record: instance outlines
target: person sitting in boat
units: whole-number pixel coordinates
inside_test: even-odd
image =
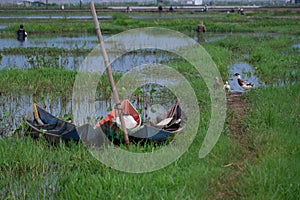
[[[197,32],[204,32],[202,33],[206,32],[206,28],[202,21],[201,20],[196,29]]]
[[[23,25],[21,24],[18,31],[17,32],[17,39],[20,41],[25,41],[27,37],[27,32],[25,30]]]

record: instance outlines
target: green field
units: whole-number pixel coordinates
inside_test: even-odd
[[[198,158],[198,152],[208,128],[211,111],[210,97],[204,82],[190,69],[190,65],[180,59],[168,64],[184,75],[195,91],[201,112],[198,133],[190,148],[175,162],[164,168],[150,173],[136,174],[121,172],[106,166],[93,157],[83,144],[76,144],[52,146],[42,139],[36,140],[24,136],[6,137],[0,139],[0,199],[203,199],[300,199],[300,141],[299,137],[300,123],[300,49],[292,45],[300,45],[300,22],[297,12],[273,12],[249,12],[242,16],[235,13],[164,13],[160,16],[156,13],[145,13],[141,15],[150,15],[154,18],[130,18],[138,13],[105,13],[113,18],[99,21],[104,34],[112,35],[132,28],[145,27],[161,27],[181,32],[192,37],[195,33],[195,27],[202,19],[207,27],[207,34],[216,33],[228,34],[223,38],[201,44],[211,56],[218,68],[223,80],[230,79],[227,66],[238,61],[243,61],[252,65],[256,75],[264,84],[242,95],[244,116],[234,116],[234,110],[228,109],[223,131],[213,150],[203,159]],[[76,72],[45,65],[37,69],[0,69],[0,94],[11,93],[26,93],[34,91],[37,96],[47,93],[58,95],[71,94]],[[92,20],[65,19],[48,20],[32,19],[23,21],[31,37],[56,37],[56,35],[95,34]],[[20,19],[0,19],[0,23],[8,24],[0,33],[1,38],[12,38],[20,23]],[[28,52],[35,53],[40,52],[55,57],[63,52],[62,49],[30,48]],[[8,54],[24,54],[20,49],[8,47],[1,51],[1,55]],[[241,117],[239,133],[231,128],[232,122],[236,117]],[[73,53],[85,55],[86,51],[72,50],[64,50]],[[152,149],[157,147],[151,145],[139,148]],[[99,88],[107,88],[107,79]],[[135,149],[134,143],[129,149]]]

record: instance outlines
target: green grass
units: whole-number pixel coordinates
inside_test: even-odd
[[[40,56],[50,56],[55,57],[62,56],[67,56],[68,54],[79,55],[88,56],[86,55],[92,51],[92,49],[86,49],[78,47],[74,48],[75,49],[70,49],[56,48],[52,47],[48,48],[44,47],[45,48],[31,47],[27,47],[25,48],[3,48],[0,52],[1,54],[6,55],[18,55],[33,56],[31,55]],[[97,45],[97,43],[94,44]]]
[[[298,172],[300,165],[300,142],[299,138],[300,118],[300,108],[299,103],[300,97],[299,93],[300,85],[298,82],[296,85],[278,88],[264,88],[251,92],[245,97],[251,105],[251,111],[245,122],[249,140],[250,147],[255,153],[256,159],[255,163],[249,163],[247,170],[239,180],[241,184],[237,185],[236,191],[248,198],[253,199],[263,199],[267,198],[284,199],[300,199],[300,186],[299,182],[300,176]]]
[[[72,96],[74,82],[78,71],[65,70],[48,67],[43,67],[36,69],[9,69],[1,70],[0,79],[0,93],[15,93],[19,94],[26,93],[30,93],[35,95],[42,96],[46,93],[49,93],[56,96],[68,97]],[[109,82],[107,75],[103,74],[99,79],[98,86],[97,85],[98,98],[102,98],[107,99],[111,94],[111,90]],[[118,72],[113,74],[115,81],[119,80],[121,76]]]
[[[0,79],[1,84],[0,91],[3,93],[24,93],[29,92],[34,94],[43,93],[53,93],[67,95],[65,96],[71,95],[73,83],[75,79],[77,72],[75,71],[59,70],[51,68],[42,68],[34,70],[27,69],[23,70],[17,69],[13,69],[1,70]]]
[[[189,35],[194,32],[199,20],[203,20],[206,26],[208,32],[229,33],[237,32],[242,33],[272,33],[299,34],[300,26],[299,20],[293,20],[278,16],[269,16],[268,13],[258,12],[258,13],[245,16],[241,16],[236,13],[229,14],[223,13],[215,13],[211,16],[200,13],[185,14],[179,13],[163,13],[161,16],[157,13],[149,13],[145,14],[135,13],[135,15],[142,16],[150,16],[154,18],[139,19],[131,18],[133,14],[123,13],[104,13],[104,15],[111,15],[112,19],[100,20],[101,29],[104,34],[115,34],[132,28],[149,27],[161,27],[183,32]],[[41,34],[46,35],[75,35],[79,33],[90,34],[94,34],[95,31],[92,19],[84,19],[80,20],[76,19],[68,19],[67,16],[72,14],[72,12],[64,14],[67,18],[46,20],[42,19],[25,19],[21,22],[25,24],[25,28],[31,37],[40,37]],[[0,19],[0,22],[9,23],[8,27],[0,31],[0,36],[5,38],[14,36],[17,29],[20,23],[20,19]],[[84,14],[88,16],[92,14],[86,13]],[[283,17],[286,13],[282,13]],[[294,17],[288,14],[286,15],[288,16]]]
[[[255,70],[256,75],[267,85],[244,94],[245,106],[245,115],[242,121],[242,129],[243,145],[232,139],[229,127],[231,110],[229,110],[223,133],[211,153],[203,159],[198,159],[198,152],[206,132],[210,115],[210,98],[204,82],[196,74],[188,63],[175,60],[171,65],[178,71],[184,75],[194,88],[201,111],[198,134],[187,152],[172,164],[155,172],[140,174],[123,173],[110,168],[97,161],[81,143],[68,146],[61,144],[56,147],[51,146],[42,139],[34,141],[27,137],[7,137],[0,140],[0,196],[4,199],[138,199],[294,199],[300,199],[299,168],[300,142],[299,138],[300,116],[299,51],[291,46],[299,42],[299,20],[292,20],[276,16],[284,16],[293,17],[294,13],[268,13],[260,12],[242,16],[217,13],[204,19],[209,32],[233,33],[242,34],[230,36],[218,41],[202,44],[216,63],[224,80],[227,78],[227,65],[239,61],[249,62]],[[42,93],[54,92],[58,95],[71,95],[76,72],[50,68],[46,66],[40,69],[28,70],[1,69],[0,78],[0,93],[11,92],[31,92]],[[169,28],[193,35],[195,26],[203,15],[192,13],[193,17],[180,19],[180,14],[171,19],[131,19],[122,14],[113,16],[112,20],[103,21],[103,31],[111,34],[135,27],[153,26]],[[73,20],[58,20],[59,26],[54,30],[56,21],[40,25],[34,21],[28,24],[35,38],[41,33],[56,31],[58,34],[64,31],[94,32],[92,23],[78,22],[72,27]],[[129,150],[142,152],[151,150],[153,146],[131,146]],[[110,94],[108,79],[104,77],[98,88],[105,88],[104,94]],[[3,37],[9,35],[17,26],[17,22],[0,33]],[[240,164],[243,170],[233,167],[223,167],[231,162]],[[289,84],[273,87],[280,80],[285,80]],[[122,76],[115,75],[116,80]]]
[[[179,160],[167,167],[161,170],[149,173],[141,174],[132,174],[120,172],[105,166],[95,159],[82,144],[72,144],[69,146],[62,144],[56,147],[50,146],[42,139],[35,141],[28,137],[14,138],[5,138],[0,141],[0,169],[1,173],[0,180],[0,187],[5,192],[2,196],[9,199],[14,198],[19,199],[46,198],[65,199],[94,198],[105,199],[158,199],[163,198],[167,199],[200,198],[205,192],[205,190],[198,192],[197,187],[208,187],[209,180],[214,178],[219,168],[220,163],[225,157],[218,152],[211,157],[199,161],[197,153],[207,128],[208,119],[210,114],[209,103],[202,106],[200,125],[198,136],[189,150]],[[202,90],[198,87],[198,97],[203,102],[208,102],[209,97],[206,90]],[[135,151],[144,151],[148,149],[152,150],[153,146],[140,147],[132,146],[128,149]],[[192,81],[194,86],[205,86],[204,82],[200,79]],[[219,157],[222,159],[217,161],[213,157]],[[188,70],[189,64],[182,71]],[[15,152],[13,156],[9,156],[12,151]],[[231,151],[229,148],[221,151]],[[190,80],[192,78],[187,75]]]
[[[64,199],[81,199],[79,198],[98,199],[162,199],[198,199],[205,194],[209,187],[210,181],[214,179],[220,170],[220,165],[226,161],[227,156],[222,155],[224,152],[233,153],[231,147],[231,142],[225,138],[225,146],[218,146],[211,155],[204,159],[200,160],[197,155],[200,146],[207,121],[208,113],[204,112],[201,122],[204,122],[199,130],[199,135],[187,152],[179,159],[174,163],[167,167],[158,171],[142,174],[132,174],[120,172],[105,166],[95,159],[91,155],[82,144],[72,144],[68,147],[62,144],[56,147],[49,146],[44,140],[33,141],[31,138],[6,138],[0,141],[1,158],[0,165],[1,176],[0,177],[0,187],[5,193],[1,196],[8,199],[14,198],[19,199],[45,198]],[[11,151],[16,152],[11,156]]]

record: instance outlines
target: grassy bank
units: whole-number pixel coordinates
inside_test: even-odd
[[[300,125],[300,108],[299,103],[300,97],[299,93],[300,85],[298,82],[296,85],[276,88],[274,87],[258,89],[244,96],[250,105],[250,111],[244,122],[245,136],[248,141],[248,149],[256,159],[247,161],[245,172],[234,182],[229,183],[226,187],[230,188],[230,191],[234,191],[234,197],[250,199],[300,199],[300,186],[299,182],[300,178],[298,171],[300,166],[300,157],[299,159],[300,149],[299,131]]]

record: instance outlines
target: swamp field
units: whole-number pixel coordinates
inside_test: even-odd
[[[186,78],[195,92],[201,112],[197,134],[188,150],[173,163],[157,171],[138,174],[121,172],[106,166],[93,157],[86,147],[81,143],[50,145],[42,138],[34,140],[24,135],[25,129],[21,119],[33,102],[43,106],[54,115],[64,119],[72,118],[72,95],[75,78],[80,65],[88,55],[98,44],[93,21],[89,11],[57,12],[19,10],[15,15],[8,11],[0,11],[0,199],[300,199],[300,137],[300,19],[298,11],[245,11],[245,15],[240,15],[236,12],[231,13],[221,12],[129,12],[97,12],[104,39],[127,30],[137,28],[154,27],[168,29],[182,33],[199,43],[211,57],[219,70],[222,80],[228,80],[232,88],[232,94],[241,94],[239,101],[233,103],[233,97],[229,94],[227,98],[231,104],[227,108],[226,119],[221,136],[211,152],[206,157],[199,159],[198,152],[208,129],[212,106],[208,89],[204,81],[187,61],[167,52],[152,49],[145,51],[127,53],[111,64],[115,81],[120,80],[124,74],[135,66],[147,63],[158,63],[170,66]],[[97,87],[97,106],[99,118],[105,116],[112,107],[110,86],[106,76],[102,76]],[[236,78],[232,75],[238,71],[247,81],[255,83],[255,87],[245,92],[236,83]],[[154,144],[142,145],[130,144],[128,151],[149,152],[163,148]],[[24,24],[29,37],[22,43],[16,40],[16,33],[20,24]],[[160,103],[168,104],[170,94],[160,90],[155,96]],[[194,31],[199,21],[203,21],[207,29],[204,34]]]

